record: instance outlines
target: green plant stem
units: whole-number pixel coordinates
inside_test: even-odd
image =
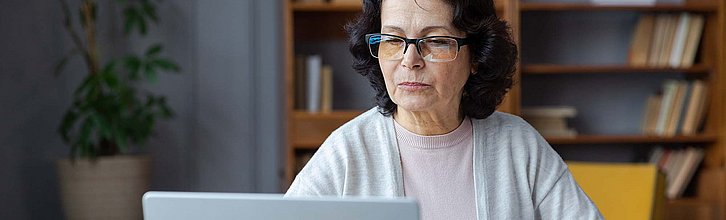
[[[93,0],[85,0],[81,7],[82,15],[85,19],[85,25],[86,37],[88,46],[87,47],[88,53],[90,57],[91,74],[98,74],[98,52],[96,44],[95,33],[96,33],[95,26],[95,19],[93,14],[94,6],[95,4]]]
[[[83,56],[89,69],[94,69],[93,62],[91,56],[83,45],[82,41],[78,33],[73,30],[72,21],[71,22],[72,17],[68,3],[66,0],[59,0],[63,9],[66,21],[64,22],[64,26],[66,30],[72,39],[74,43],[77,50],[82,53]]]

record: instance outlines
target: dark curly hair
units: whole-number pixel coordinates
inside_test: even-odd
[[[465,84],[460,109],[466,115],[472,118],[482,119],[487,117],[493,113],[513,84],[513,75],[517,58],[517,47],[511,37],[509,25],[496,16],[493,0],[442,0],[453,8],[453,24],[455,28],[464,32],[470,40],[469,49],[471,57],[471,64],[476,67],[476,73],[470,75]],[[396,109],[396,105],[391,99],[386,89],[382,72],[377,59],[371,56],[365,38],[365,34],[379,32],[381,28],[381,4],[383,0],[363,0],[363,13],[354,20],[347,24],[345,28],[349,35],[349,49],[354,57],[353,68],[369,80],[376,93],[376,102],[382,115],[390,116]]]

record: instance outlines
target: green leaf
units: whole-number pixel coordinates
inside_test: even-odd
[[[120,84],[119,80],[115,72],[115,67],[116,63],[114,62],[109,62],[111,63],[107,64],[102,73],[102,77],[106,85],[111,89],[115,91],[119,88]]]
[[[113,137],[114,142],[119,149],[120,152],[124,153],[128,152],[128,142],[127,140],[128,138],[124,131],[121,129],[115,129],[114,132],[114,139]]]
[[[140,58],[136,56],[129,55],[124,58],[124,62],[126,67],[129,71],[129,79],[133,80],[137,80],[140,78],[139,74],[141,66],[142,66],[142,62]]]
[[[139,15],[139,21],[137,23],[139,26],[140,35],[145,36],[147,32],[147,22],[145,18],[141,15]]]
[[[62,139],[65,143],[70,143],[70,132],[73,126],[78,118],[78,113],[72,110],[68,110],[64,115],[58,130],[61,135]]]
[[[157,44],[152,45],[149,49],[148,48],[145,54],[148,58],[149,57],[157,55],[161,52],[163,48],[162,45],[157,43]]]
[[[147,64],[146,66],[145,64],[145,76],[147,79],[148,80],[153,83],[157,82],[157,75],[153,65],[151,65]]]
[[[86,91],[90,89],[93,85],[94,81],[96,78],[96,76],[94,75],[88,74],[83,81],[79,87],[75,90],[74,94],[75,96],[79,96]]]
[[[146,15],[148,17],[153,21],[156,23],[157,21],[158,23],[158,19],[155,8],[152,2],[150,1],[143,1],[142,6],[142,8]]]
[[[82,151],[80,152],[81,156],[85,156],[92,155],[93,153],[93,149],[91,149],[92,141],[91,139],[94,126],[92,120],[87,117],[81,126],[79,136],[77,141],[75,143],[81,147],[80,149]]]
[[[140,18],[140,16],[136,9],[130,6],[129,6],[124,9],[123,15],[124,13],[124,22],[125,20],[124,29],[124,33],[128,35],[132,32],[135,25],[139,22]]]

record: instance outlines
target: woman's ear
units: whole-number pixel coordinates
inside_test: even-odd
[[[470,74],[473,75],[477,74],[478,65],[477,64],[473,64],[471,65]]]

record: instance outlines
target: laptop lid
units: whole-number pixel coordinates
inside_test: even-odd
[[[144,220],[213,220],[232,219],[236,220],[255,219],[297,220],[302,219],[331,220],[345,219],[352,220],[419,220],[418,206],[414,199],[406,198],[356,197],[285,197],[281,194],[218,193],[184,192],[151,192],[144,193],[142,204],[143,203]]]

